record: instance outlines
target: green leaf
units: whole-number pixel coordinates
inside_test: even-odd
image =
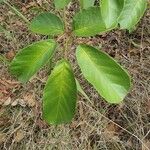
[[[124,6],[118,21],[120,25],[120,28],[123,29],[129,29],[127,30],[133,29],[135,25],[139,22],[140,19],[143,15],[147,7],[147,0],[125,0]]]
[[[11,71],[13,75],[17,76],[20,81],[24,83],[28,81],[45,63],[53,56],[56,46],[56,45],[55,41],[49,39],[49,40],[40,41],[32,44],[21,50],[20,51],[16,56],[11,63],[10,67],[10,71]]]
[[[29,27],[31,31],[39,34],[46,35],[58,35],[63,33],[64,31],[64,25],[58,16],[55,15],[51,13],[45,12],[47,13],[42,13],[36,17],[32,20],[30,25]]]
[[[61,60],[56,66],[49,77],[44,90],[43,101],[43,117],[46,122],[50,124],[57,124],[66,123],[70,122],[73,117],[75,113],[76,102],[77,96],[77,91],[76,84],[72,69],[70,65],[66,60]]]
[[[91,101],[87,95],[82,88],[78,80],[76,78],[76,83],[78,92],[81,93],[91,104]]]
[[[74,32],[76,36],[84,36],[82,37],[92,36],[98,34],[98,33],[106,31],[105,24],[103,21],[101,14],[100,9],[99,7],[91,7],[85,10],[83,10],[75,15],[73,20],[73,24]]]
[[[69,4],[70,1],[71,3],[71,0],[54,0],[55,7],[59,9],[63,8]]]
[[[82,72],[84,76],[94,87],[103,98],[105,98],[106,101],[110,103],[118,103],[122,101],[128,92],[130,88],[130,78],[126,71],[115,61],[109,56],[105,53],[96,49],[93,47],[85,45],[81,45],[79,46],[78,47],[76,53],[77,60]]]
[[[80,0],[80,4],[83,9],[86,9],[90,7],[94,6],[94,4],[95,0]]]
[[[106,26],[106,28],[112,28],[116,27],[118,23],[117,20],[123,8],[124,0],[101,0],[101,13]]]

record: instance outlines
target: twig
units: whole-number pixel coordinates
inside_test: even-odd
[[[3,2],[8,6],[20,17],[28,24],[29,24],[29,22],[27,18],[20,12],[13,6],[11,6],[8,2],[4,0]]]

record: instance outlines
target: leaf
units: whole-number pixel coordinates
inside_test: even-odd
[[[45,12],[46,13],[42,13],[36,17],[32,20],[30,25],[29,27],[31,31],[39,34],[46,35],[58,35],[63,33],[64,31],[64,25],[59,17],[51,13]]]
[[[80,0],[80,4],[83,9],[86,9],[90,7],[94,6],[94,4],[95,0]]]
[[[102,17],[105,23],[107,29],[108,28],[112,28],[116,27],[118,23],[117,20],[123,8],[124,0],[101,0],[101,11]]]
[[[0,133],[0,144],[4,143],[6,140],[7,139],[7,136],[6,133]],[[2,121],[1,121],[1,127],[2,127]],[[1,2],[1,1],[0,1]],[[2,120],[2,119],[1,120]]]
[[[69,4],[70,1],[71,3],[71,0],[54,0],[55,7],[59,9],[63,8]]]
[[[50,124],[57,124],[66,123],[70,122],[73,117],[75,113],[76,102],[77,96],[77,91],[75,79],[70,64],[65,60],[61,60],[56,66],[49,77],[44,90],[43,101],[43,117],[46,122]]]
[[[14,58],[15,54],[14,50],[10,50],[10,51],[5,54],[7,55],[5,55],[8,60],[12,60]]]
[[[20,81],[24,83],[28,81],[45,63],[53,56],[55,50],[56,44],[54,40],[52,40],[48,39],[50,40],[45,40],[34,43],[30,45],[25,48],[22,49],[16,56],[11,63],[10,67],[10,71],[11,71],[13,75],[17,76]]]
[[[28,107],[34,107],[36,104],[35,95],[32,93],[28,93],[23,96],[23,100],[25,101],[26,105],[28,105]]]
[[[124,6],[118,21],[120,25],[120,28],[123,29],[129,29],[127,30],[133,29],[135,25],[139,22],[140,19],[143,15],[147,7],[147,0],[125,0]]]
[[[82,72],[84,76],[94,87],[103,98],[105,98],[106,101],[110,103],[118,103],[122,101],[128,92],[130,88],[130,78],[126,71],[116,62],[109,56],[105,53],[96,49],[93,47],[85,45],[81,45],[79,46],[78,47],[76,53],[77,60]]]
[[[105,32],[106,31],[105,24],[103,21],[101,14],[100,9],[99,7],[91,7],[89,8],[81,11],[74,16],[73,23],[74,32],[76,36],[81,36],[83,37],[92,36],[102,32]]]
[[[21,129],[17,131],[14,135],[14,141],[19,143],[22,139],[23,141],[23,139],[25,136],[24,131],[22,131]]]
[[[6,106],[10,105],[11,103],[11,97],[7,97],[9,98],[5,101],[3,105]]]
[[[87,95],[82,88],[78,80],[76,78],[76,83],[78,92],[80,92],[90,103],[91,101]]]

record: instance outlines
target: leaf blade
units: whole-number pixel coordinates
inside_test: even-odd
[[[80,37],[81,36],[83,37],[92,36],[102,32],[105,32],[106,30],[105,23],[104,23],[101,15],[100,8],[98,7],[91,7],[85,10],[83,10],[76,14],[73,19],[73,23],[74,33],[75,35]]]
[[[24,83],[28,81],[43,65],[53,56],[56,46],[56,44],[54,40],[52,40],[48,39],[50,40],[45,40],[36,42],[20,50],[16,56],[13,60],[10,65],[10,70],[13,75],[17,76],[20,81]]]
[[[72,0],[54,0],[55,7],[59,9],[61,9],[68,5],[71,1]]]
[[[70,64],[65,60],[61,60],[56,66],[49,77],[44,90],[43,99],[43,118],[50,124],[57,124],[66,123],[70,122],[73,117],[75,113],[76,102],[77,96],[77,91],[75,79]]]
[[[89,8],[90,7],[94,6],[94,4],[95,0],[81,0],[79,1],[82,8],[85,9]]]
[[[117,20],[123,8],[124,0],[101,0],[101,11],[102,17],[105,23],[107,29],[108,28],[112,28],[116,27],[118,23]]]
[[[78,92],[81,93],[91,104],[91,101],[85,92],[82,88],[78,80],[76,78],[76,83]]]
[[[58,35],[63,33],[64,31],[64,25],[60,18],[57,16],[51,13],[45,12],[46,13],[42,13],[34,18],[31,22],[29,26],[29,28],[32,32],[44,35]]]
[[[147,0],[125,0],[123,9],[118,20],[119,25],[120,23],[120,28],[123,29],[127,29],[129,30],[134,28],[137,23],[138,23],[140,19],[143,15],[147,7]]]
[[[105,53],[94,48],[90,46],[85,45],[82,45],[78,46],[76,53],[77,60],[82,72],[84,76],[94,87],[98,92],[107,102],[112,103],[118,103],[122,101],[128,92],[130,88],[130,78],[126,71],[117,63],[109,56]]]

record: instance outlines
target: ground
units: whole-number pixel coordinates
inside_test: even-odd
[[[12,11],[9,7],[4,4],[0,4],[0,20],[1,24],[5,29],[5,31],[0,33],[0,52],[1,56],[0,63],[0,149],[8,150],[48,150],[46,149],[70,150],[146,150],[150,149],[150,76],[150,9],[147,10],[144,16],[138,25],[135,31],[130,34],[126,31],[114,30],[108,33],[88,38],[79,38],[73,42],[68,53],[69,60],[72,62],[76,77],[78,78],[83,88],[90,99],[90,102],[83,96],[79,94],[77,105],[76,115],[70,124],[55,126],[46,124],[41,118],[41,104],[42,92],[47,78],[52,67],[61,56],[61,50],[59,50],[51,64],[46,66],[26,84],[21,84],[15,78],[10,75],[8,66],[10,62],[19,49],[33,42],[47,37],[36,35],[28,31],[27,27],[23,20]],[[90,85],[85,80],[81,74],[78,66],[77,66],[74,54],[77,43],[87,43],[96,47],[100,48],[108,53],[127,69],[132,77],[133,84],[129,94],[121,104],[117,105],[111,105],[104,101]],[[10,4],[17,7],[29,20],[41,11],[49,10],[58,14],[60,14],[54,10],[51,0],[23,1],[12,0]],[[68,20],[72,17],[74,10],[78,10],[78,5],[74,2],[69,7],[66,13]],[[61,39],[57,42],[62,43]]]

